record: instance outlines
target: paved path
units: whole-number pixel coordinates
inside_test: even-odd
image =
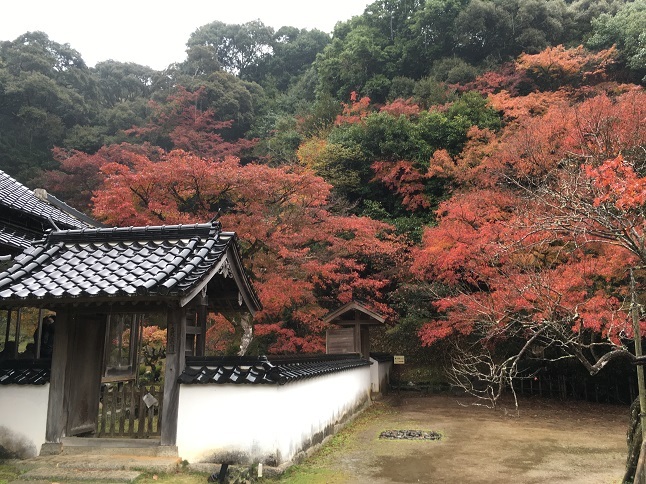
[[[19,461],[11,461],[13,465],[24,472],[15,480],[8,484],[22,484],[28,482],[35,484],[48,483],[55,483],[102,482],[109,483],[132,482],[140,476],[142,471],[171,473],[177,470],[180,464],[178,457],[137,455],[115,452],[119,449],[103,449],[103,454],[95,450],[90,453],[78,453],[70,455],[50,455]]]

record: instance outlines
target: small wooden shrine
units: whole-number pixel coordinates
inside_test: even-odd
[[[352,301],[328,314],[322,321],[337,326],[328,330],[326,336],[326,351],[328,354],[349,353],[359,353],[362,357],[368,358],[370,354],[370,343],[369,328],[381,325],[385,322],[384,316],[380,315],[359,302]]]

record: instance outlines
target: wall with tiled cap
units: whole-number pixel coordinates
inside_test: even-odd
[[[278,466],[289,462],[300,453],[334,432],[335,426],[343,422],[358,410],[369,403],[371,383],[370,366],[365,365],[343,371],[295,381],[283,385],[265,384],[200,384],[181,385],[177,435],[177,444],[180,457],[190,462],[237,463],[260,463],[271,466]]]

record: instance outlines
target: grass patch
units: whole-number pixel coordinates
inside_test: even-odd
[[[138,484],[168,483],[187,484],[204,484],[207,480],[210,474],[184,471],[180,471],[176,473],[145,473],[138,477],[134,482]]]
[[[0,461],[0,484],[6,484],[11,481],[16,479],[21,473],[17,468],[11,465],[6,464]]]
[[[363,412],[339,432],[330,438],[328,442],[303,463],[292,466],[280,477],[275,479],[267,479],[263,482],[278,482],[286,484],[336,484],[349,482],[348,477],[342,471],[331,464],[332,458],[340,452],[346,452],[354,447],[358,441],[358,434],[375,420],[395,412],[390,407],[375,403]]]
[[[286,484],[317,484],[348,483],[347,478],[338,470],[334,470],[324,467],[315,467],[310,464],[298,465],[293,466],[284,474],[279,478],[270,482],[278,482]]]

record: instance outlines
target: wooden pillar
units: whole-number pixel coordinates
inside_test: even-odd
[[[59,310],[57,314],[54,338],[52,359],[46,429],[46,442],[59,443],[67,426],[67,418],[68,394],[67,396],[68,359],[73,337],[73,321],[71,312],[67,310]]]
[[[13,360],[18,358],[19,343],[20,330],[21,326],[22,312],[22,307],[17,310],[16,322],[15,333],[14,342],[15,340],[14,353],[12,356]]]
[[[360,328],[361,340],[361,353],[362,357],[368,359],[370,355],[370,345],[369,326],[365,325]]]
[[[359,323],[355,323],[354,328],[354,352],[360,354],[361,352],[361,334],[360,327]]]
[[[200,331],[196,337],[196,356],[204,356],[205,354],[207,324],[208,306],[207,308],[208,302],[206,294],[206,291],[202,291],[197,298],[198,303],[197,310],[197,325],[200,329]]]
[[[6,345],[6,342],[10,340],[8,339],[10,338],[11,322],[12,310],[10,309],[8,310],[7,311],[6,330],[5,339],[4,341]]]
[[[183,371],[185,366],[186,338],[186,308],[172,308],[167,312],[167,337],[166,360],[162,414],[161,445],[176,445],[179,403],[179,387],[178,378]]]

